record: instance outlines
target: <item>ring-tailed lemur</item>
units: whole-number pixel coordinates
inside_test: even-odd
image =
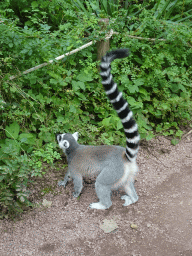
[[[103,57],[100,65],[101,71],[102,83],[105,89],[106,93],[122,122],[126,138],[126,149],[119,146],[90,146],[80,145],[77,143],[78,137],[78,131],[73,134],[65,133],[56,135],[57,140],[60,147],[63,150],[67,157],[68,165],[68,170],[63,181],[57,183],[65,187],[70,176],[73,178],[74,188],[75,191],[72,196],[77,197],[80,195],[83,185],[82,184],[82,178],[86,176],[91,177],[96,177],[95,189],[100,202],[90,204],[90,208],[101,209],[107,209],[112,205],[111,198],[111,191],[123,188],[126,194],[120,198],[125,200],[124,206],[127,206],[137,201],[138,197],[134,187],[134,178],[138,170],[136,162],[136,158],[139,146],[139,140],[140,138],[137,125],[135,121],[132,117],[133,115],[132,111],[128,108],[128,104],[123,97],[121,92],[118,91],[117,84],[113,82],[111,71],[110,73],[111,68],[110,64],[114,59],[127,57],[129,54],[128,49],[119,49],[108,53]]]

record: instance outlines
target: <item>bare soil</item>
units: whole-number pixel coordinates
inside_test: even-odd
[[[127,207],[122,206],[124,202],[119,197],[124,194],[123,191],[113,193],[112,198],[113,205],[107,210],[93,210],[88,208],[89,204],[93,202],[97,202],[97,198],[94,187],[94,183],[86,181],[81,195],[79,199],[73,198],[72,194],[73,190],[73,185],[70,181],[65,189],[57,186],[57,182],[64,176],[62,169],[58,170],[54,169],[48,171],[44,179],[36,179],[36,183],[31,188],[31,198],[36,202],[40,203],[38,207],[23,214],[22,219],[17,221],[5,220],[0,220],[0,255],[21,256],[36,255],[96,255],[100,256],[104,255],[127,256],[192,256],[192,136],[189,132],[176,146],[171,145],[170,140],[164,137],[158,137],[145,144],[141,145],[137,161],[140,169],[135,185],[139,198],[138,202]],[[108,234],[102,225],[106,220],[111,221],[116,224]],[[45,199],[52,204],[46,207],[42,205],[43,199]]]

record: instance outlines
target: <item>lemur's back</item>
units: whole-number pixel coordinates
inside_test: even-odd
[[[115,170],[118,172],[121,170],[120,165],[124,165],[122,164],[128,162],[127,158],[125,156],[125,148],[118,146],[109,146],[105,145],[99,146],[89,146],[79,145],[79,146],[75,152],[73,159],[70,164],[70,169],[76,172],[81,173],[83,177],[97,177],[98,175],[104,168],[112,165],[114,169],[115,168],[117,167],[119,168]]]

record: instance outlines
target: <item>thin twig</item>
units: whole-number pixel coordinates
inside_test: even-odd
[[[153,41],[168,41],[166,39],[162,39],[150,38],[137,37],[137,36],[128,35],[128,37],[133,38],[144,40]]]
[[[41,103],[37,101],[37,100],[27,93],[22,90],[18,85],[11,84],[8,82],[10,85],[11,86],[16,88],[16,91],[17,89],[19,93],[26,99],[25,95],[29,98],[33,99],[35,102],[41,105]]]
[[[142,40],[155,41],[168,41],[166,39],[162,39],[150,38],[139,37],[137,36],[127,35],[128,37],[133,38],[139,39]],[[113,32],[113,34],[120,34],[117,32]]]
[[[184,138],[188,136],[188,135],[192,133],[192,130],[189,131],[189,132],[185,134],[182,138]]]

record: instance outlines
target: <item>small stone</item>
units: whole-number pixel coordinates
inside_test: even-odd
[[[132,229],[137,229],[139,227],[135,224],[133,223],[130,225]]]

